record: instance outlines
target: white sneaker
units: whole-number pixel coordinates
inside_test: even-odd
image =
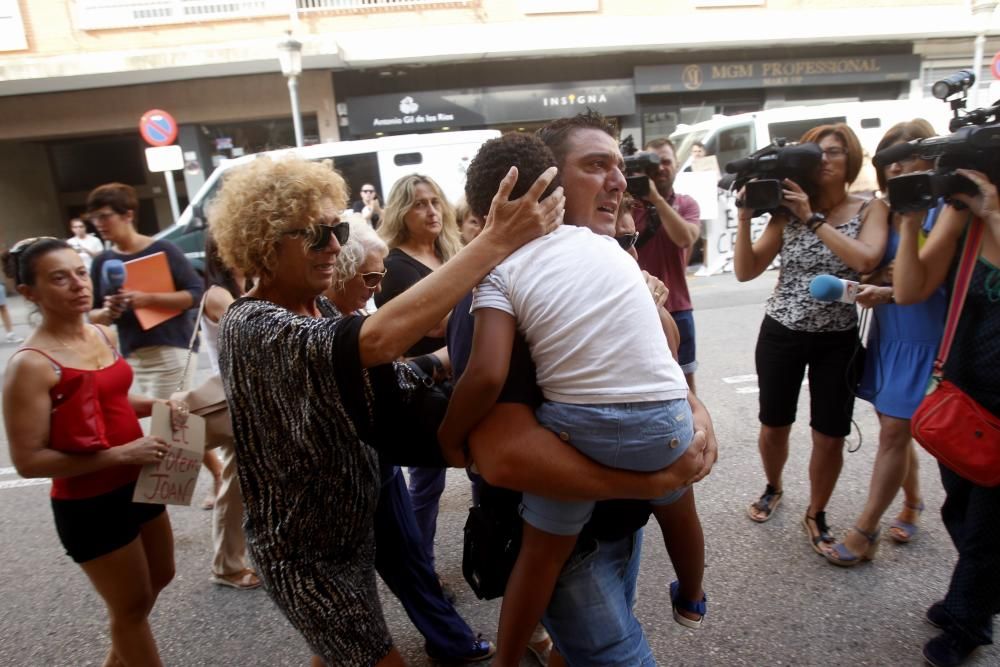
[[[19,336],[15,332],[11,331],[6,334],[5,338],[5,342],[10,343],[18,343],[23,342],[24,338]]]

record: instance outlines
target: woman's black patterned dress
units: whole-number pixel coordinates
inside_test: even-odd
[[[246,508],[245,527],[248,548],[267,592],[317,654],[333,665],[373,665],[386,656],[392,645],[377,595],[374,565],[374,516],[379,494],[378,454],[357,436],[356,421],[369,419],[370,385],[359,359],[358,336],[363,318],[326,319],[337,314],[324,297],[316,301],[325,318],[299,316],[268,301],[244,297],[235,302],[222,320],[219,336],[220,369],[233,420],[239,475]]]

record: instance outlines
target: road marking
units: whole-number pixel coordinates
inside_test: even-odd
[[[722,378],[722,382],[729,384],[734,384],[752,382],[756,382],[757,378],[757,374],[749,374],[745,375],[741,375]]]
[[[0,482],[0,490],[12,488],[16,488],[46,484],[51,480],[44,478],[37,479],[21,479],[5,481]]]

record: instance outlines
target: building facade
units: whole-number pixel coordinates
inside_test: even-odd
[[[141,195],[140,228],[150,233],[171,223],[164,174],[147,171],[138,121],[149,108],[165,109],[177,119],[185,169],[172,174],[182,204],[221,158],[294,144],[287,81],[279,69],[277,44],[289,30],[302,45],[303,72],[297,83],[305,143],[404,133],[486,128],[531,130],[549,120],[592,107],[616,119],[623,131],[639,140],[668,134],[680,123],[696,122],[717,113],[736,113],[777,106],[835,101],[921,97],[937,77],[972,65],[976,35],[985,36],[984,82],[1000,40],[994,39],[995,0],[670,0],[660,3],[637,0],[225,0],[0,0],[0,197],[5,213],[0,243],[39,233],[64,234],[67,220],[81,210],[88,190],[110,180],[133,184]]]

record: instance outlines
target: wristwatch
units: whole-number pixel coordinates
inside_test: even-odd
[[[827,216],[819,212],[814,212],[806,221],[806,225],[811,232],[815,232],[819,227],[827,222]]]

